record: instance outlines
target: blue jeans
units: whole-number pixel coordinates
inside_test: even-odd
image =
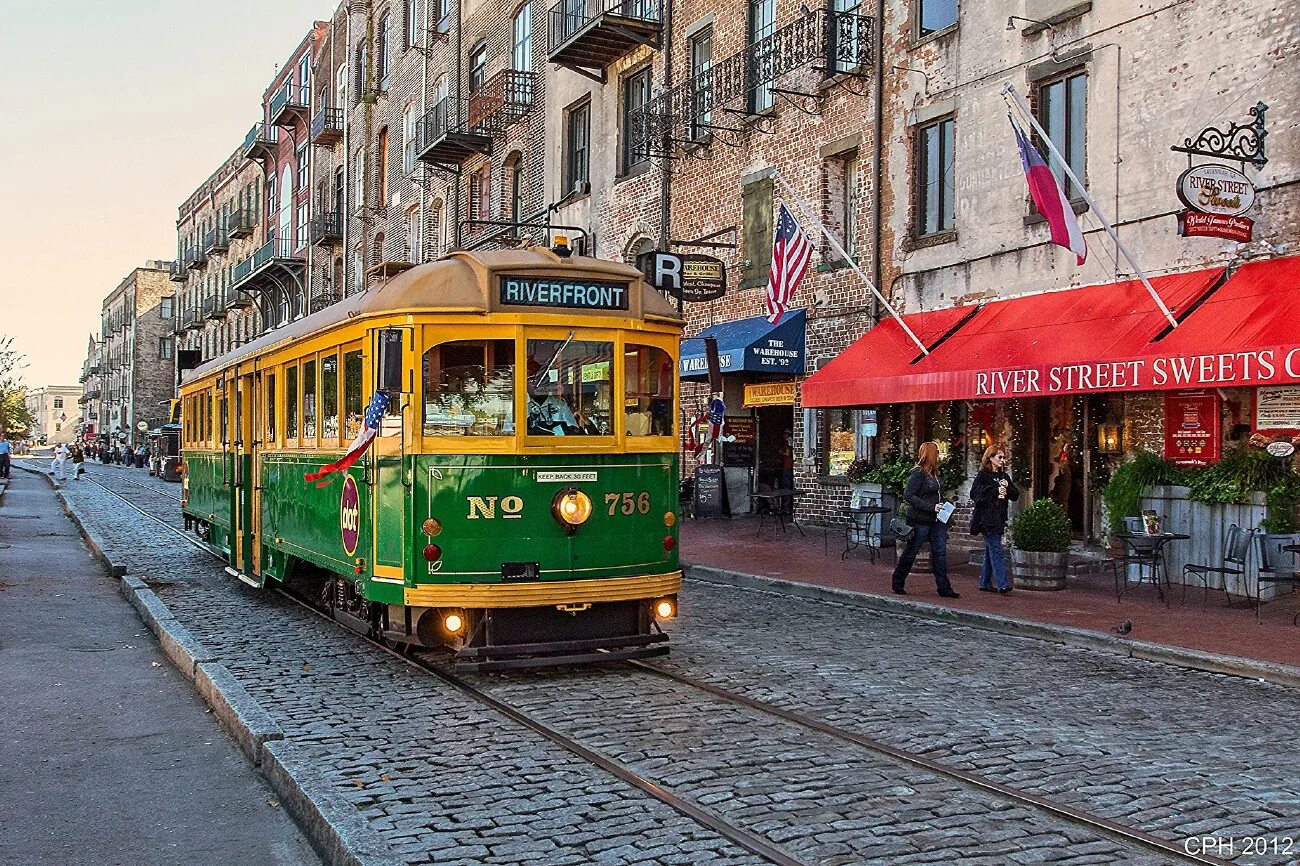
[[[936,586],[939,592],[952,591],[947,572],[946,546],[947,540],[947,525],[943,523],[913,525],[912,535],[898,561],[893,573],[892,584],[895,590],[904,589],[905,581],[921,545],[928,541],[931,549],[932,570],[936,581]]]
[[[1010,582],[1008,578],[1001,533],[985,532],[983,536],[985,544],[985,550],[979,585],[980,589],[987,589],[994,585],[999,589],[1010,589]]]

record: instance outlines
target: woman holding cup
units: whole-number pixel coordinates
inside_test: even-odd
[[[974,507],[971,523],[971,535],[983,536],[985,545],[984,557],[979,586],[980,591],[1008,593],[1012,588],[1007,572],[1002,537],[1007,523],[1009,502],[1018,500],[1021,492],[1012,481],[1009,472],[1009,453],[1003,445],[991,445],[984,452],[981,462],[981,467],[972,484],[971,495]]]

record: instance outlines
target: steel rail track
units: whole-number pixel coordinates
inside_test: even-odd
[[[636,659],[623,664],[855,745],[892,760],[949,779],[1004,800],[1025,806],[1107,836],[1184,862],[1208,866],[1235,866],[1232,861],[1192,852],[1139,829],[995,781],[985,777],[885,743],[879,740]],[[543,737],[580,758],[644,792],[741,847],[779,866],[807,866],[767,841],[678,796],[615,761],[582,745],[570,736],[517,709],[418,655],[401,652],[386,644],[348,630],[390,656],[438,678],[468,696]],[[183,538],[197,548],[222,559],[221,552],[136,505],[104,485],[92,480],[95,485],[121,500],[124,504]],[[274,587],[277,592],[312,613],[344,629],[330,614],[284,587]]]
[[[168,499],[179,502],[181,497],[177,494],[173,494],[169,492],[160,490],[150,485],[137,481],[133,479],[120,476],[113,476],[118,480]],[[91,473],[88,470],[83,476],[83,480],[88,479]],[[100,487],[105,487],[101,483]]]

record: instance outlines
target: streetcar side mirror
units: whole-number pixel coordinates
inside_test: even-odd
[[[403,329],[387,328],[377,331],[378,347],[375,381],[376,385],[375,390],[398,394],[404,390],[402,378],[403,366]]]

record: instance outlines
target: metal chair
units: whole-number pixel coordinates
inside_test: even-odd
[[[1261,622],[1262,594],[1262,584],[1267,583],[1300,585],[1300,570],[1296,569],[1294,553],[1292,557],[1292,565],[1284,565],[1270,554],[1268,549],[1267,536],[1262,532],[1257,531],[1260,556],[1256,597],[1257,624]],[[1300,619],[1300,609],[1292,618],[1293,627]],[[1280,542],[1277,552],[1279,559],[1282,553]]]
[[[1122,596],[1133,587],[1127,585],[1127,572],[1130,566],[1137,569],[1138,579],[1136,585],[1140,586],[1145,574],[1149,573],[1160,599],[1169,605],[1161,580],[1161,574],[1164,569],[1164,562],[1162,554],[1163,540],[1156,536],[1145,537],[1140,534],[1146,531],[1141,517],[1124,517],[1126,535],[1118,537],[1125,547],[1125,553],[1110,560],[1114,573],[1117,603],[1122,603]],[[1165,584],[1169,580],[1165,574]],[[1121,570],[1124,575],[1121,579]]]
[[[1218,565],[1188,563],[1183,566],[1183,600],[1185,604],[1189,577],[1202,580],[1204,588],[1202,608],[1208,603],[1208,583],[1211,575],[1219,575],[1225,577],[1225,592],[1227,576],[1244,576],[1247,572],[1252,538],[1256,531],[1244,529],[1233,523],[1228,529],[1224,539],[1222,562]]]
[[[871,533],[871,525],[878,512],[852,509],[848,511],[848,522],[844,525],[845,539],[845,547],[841,554],[842,562],[851,550],[863,546],[867,548],[870,561],[875,564],[878,554],[877,549],[872,542]],[[863,508],[869,508],[878,507],[878,499],[869,499]]]

